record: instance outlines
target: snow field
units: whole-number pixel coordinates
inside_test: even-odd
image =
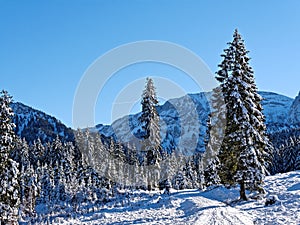
[[[265,181],[266,195],[257,200],[251,199],[255,195],[248,193],[250,200],[246,202],[237,201],[239,196],[239,189],[228,189],[222,186],[211,190],[201,191],[194,189],[177,191],[172,189],[170,195],[162,194],[158,191],[149,192],[145,191],[135,191],[130,193],[130,199],[126,201],[124,199],[126,195],[122,195],[117,199],[92,213],[87,213],[82,215],[78,215],[73,218],[67,218],[62,215],[52,217],[51,224],[76,225],[112,225],[143,224],[152,225],[156,224],[167,225],[248,225],[252,224],[267,225],[300,225],[300,171],[296,171],[283,174],[279,174],[267,177]],[[278,199],[273,205],[265,206],[266,197],[274,196]]]

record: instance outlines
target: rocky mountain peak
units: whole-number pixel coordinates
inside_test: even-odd
[[[300,91],[298,95],[293,102],[289,112],[289,122],[292,124],[300,124]]]

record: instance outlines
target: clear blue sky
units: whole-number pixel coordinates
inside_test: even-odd
[[[251,64],[255,72],[256,81],[260,90],[272,91],[292,97],[296,96],[300,90],[299,79],[300,45],[300,1],[296,0],[292,1],[238,1],[160,0],[56,0],[32,1],[0,0],[0,88],[8,90],[15,100],[24,103],[53,115],[69,126],[72,124],[72,105],[75,92],[81,77],[92,62],[107,51],[120,45],[135,41],[146,40],[161,40],[173,42],[186,47],[200,56],[214,73],[217,69],[217,65],[221,60],[220,56],[228,41],[231,41],[234,29],[238,28],[243,37],[252,58]],[[148,75],[163,75],[176,81],[173,68],[166,69],[159,65],[148,65],[133,66],[124,70],[127,74],[132,73],[132,77],[125,79],[120,75],[114,77],[100,95],[96,110],[96,123],[110,123],[112,103],[119,91],[129,82],[133,79],[143,78]],[[182,85],[187,92],[196,92],[200,91],[187,79],[183,76],[177,75]]]

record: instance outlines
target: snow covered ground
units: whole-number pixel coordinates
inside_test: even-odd
[[[96,209],[94,213],[88,213],[72,218],[67,218],[63,215],[59,217],[52,218],[51,224],[72,224],[101,225],[108,224],[112,225],[135,224],[196,224],[207,225],[218,224],[223,225],[230,224],[234,225],[243,224],[267,224],[274,225],[278,224],[291,225],[300,225],[300,171],[293,172],[271,176],[266,178],[265,187],[267,191],[266,197],[274,196],[277,200],[274,205],[265,206],[266,198],[244,202],[238,202],[238,189],[227,189],[223,187],[219,187],[209,191],[190,190],[174,191],[169,195],[161,194],[158,192],[138,192],[125,195],[118,200],[100,209]]]

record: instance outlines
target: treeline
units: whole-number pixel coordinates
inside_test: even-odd
[[[201,168],[201,154],[186,156],[175,151],[171,154],[167,154],[160,148],[150,148],[151,144],[150,140],[142,141],[143,148],[138,150],[134,145],[118,143],[113,140],[104,141],[98,133],[91,133],[88,129],[75,131],[75,142],[62,142],[58,136],[51,142],[42,143],[40,139],[34,140],[32,144],[28,144],[24,138],[20,139],[15,133],[15,125],[12,121],[13,112],[10,106],[12,97],[4,90],[0,97],[0,143],[1,147],[0,162],[1,181],[0,192],[0,219],[3,224],[18,224],[18,222],[43,224],[51,221],[51,217],[61,212],[67,216],[73,216],[93,210],[120,198],[120,190],[151,190],[159,188],[168,190],[172,187],[176,189],[197,188],[202,188],[206,186],[204,174]]]
[[[16,168],[20,171],[17,179],[19,191],[18,220],[23,221],[31,221],[42,222],[51,221],[51,215],[63,212],[70,216],[87,212],[103,207],[103,205],[116,200],[123,190],[152,190],[158,188],[162,190],[173,188],[178,190],[194,188],[205,189],[221,183],[216,168],[219,164],[214,157],[208,155],[209,151],[203,156],[201,152],[188,157],[173,150],[171,154],[160,153],[161,160],[159,164],[152,166],[147,166],[145,152],[139,152],[136,147],[128,144],[125,146],[112,140],[103,143],[102,138],[99,133],[92,133],[87,129],[83,131],[79,130],[75,132],[76,140],[75,145],[71,142],[62,143],[58,137],[52,142],[48,142],[43,145],[39,139],[29,146],[25,139],[16,139],[16,145],[9,155],[17,164]],[[292,138],[278,150],[282,155],[283,162],[276,162],[276,166],[281,164],[281,168],[276,168],[276,172],[289,171],[299,169],[300,161],[299,155],[300,145],[300,138]]]
[[[120,143],[115,143],[112,139],[109,144],[102,143],[100,134],[77,130],[75,146],[72,142],[62,143],[58,137],[54,141],[43,144],[39,139],[29,146],[25,139],[16,139],[16,144],[9,157],[16,162],[16,169],[20,172],[16,179],[18,191],[18,204],[14,205],[18,208],[18,217],[19,221],[45,222],[53,215],[62,212],[70,216],[94,210],[118,198],[122,190],[153,190],[158,188],[162,190],[172,188],[177,189],[204,188],[212,184],[205,177],[204,171],[200,168],[201,164],[201,153],[190,156],[171,154],[161,154],[161,163],[154,165],[146,165],[146,155],[142,152],[138,153],[134,146],[124,146]]]

